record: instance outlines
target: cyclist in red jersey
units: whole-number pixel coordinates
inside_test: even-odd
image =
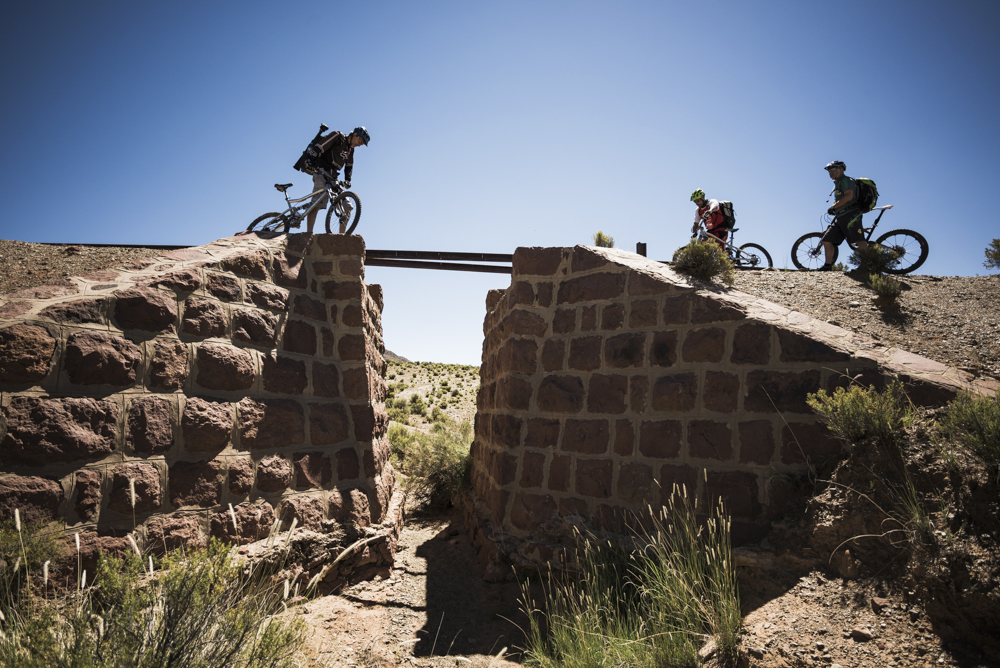
[[[718,200],[706,198],[705,192],[701,189],[697,189],[691,196],[691,201],[695,203],[697,208],[692,231],[696,231],[699,221],[703,221],[708,234],[714,236],[721,247],[725,249],[725,243],[728,237],[728,228]]]

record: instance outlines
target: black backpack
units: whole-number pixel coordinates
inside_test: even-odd
[[[729,228],[733,228],[736,222],[734,210],[732,202],[728,201],[719,201],[720,210],[725,220],[725,227]]]
[[[857,188],[856,201],[860,208],[862,213],[869,213],[877,204],[879,194],[875,183],[873,180],[865,178],[854,178]]]
[[[329,128],[325,124],[321,124],[319,131],[293,166],[295,170],[311,175],[315,175],[319,169],[324,168],[329,169],[333,164],[323,157],[321,145],[324,140],[323,135]]]

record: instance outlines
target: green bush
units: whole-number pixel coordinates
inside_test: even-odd
[[[427,406],[422,396],[414,394],[410,396],[409,405],[409,410],[411,414],[422,416],[426,415]]]
[[[292,665],[292,657],[304,638],[305,628],[301,621],[286,623],[274,617],[283,610],[283,584],[244,570],[234,559],[231,548],[213,539],[207,549],[185,553],[178,551],[165,557],[155,577],[149,577],[143,560],[131,552],[125,560],[101,556],[93,586],[71,596],[68,606],[36,597],[6,621],[0,645],[0,665],[30,668],[54,667],[151,668],[164,666],[274,668]]]
[[[441,413],[441,419],[435,422],[431,432],[426,434],[410,430],[398,425],[390,425],[388,434],[394,467],[406,476],[403,482],[403,488],[407,495],[429,510],[436,510],[446,508],[453,497],[467,483],[471,465],[469,450],[472,440],[472,428],[468,420],[459,424]]]
[[[899,264],[900,258],[896,253],[885,247],[872,243],[864,249],[854,249],[850,256],[848,261],[857,267],[860,274],[866,277],[872,274],[884,275],[888,270],[894,269]]]
[[[672,260],[674,269],[680,272],[696,278],[708,281],[717,278],[727,285],[732,285],[735,281],[735,267],[723,249],[715,241],[700,241],[693,238],[688,244],[675,251]]]
[[[902,291],[902,282],[890,276],[884,276],[877,274],[871,274],[869,277],[869,284],[881,301],[885,304],[895,304],[897,301]]]
[[[990,244],[985,250],[986,261],[983,262],[984,267],[991,268],[1000,268],[1000,239],[993,239]]]
[[[606,235],[601,231],[597,231],[592,237],[594,245],[599,247],[614,248],[614,241],[613,237]]]
[[[903,436],[903,430],[913,422],[914,413],[900,381],[893,381],[883,392],[853,384],[848,390],[838,386],[831,396],[824,390],[807,395],[807,403],[828,427],[844,441],[856,444],[870,438],[884,446],[898,446]]]
[[[940,421],[941,427],[947,435],[969,446],[989,463],[993,465],[1000,464],[1000,395],[992,397],[963,393],[950,403],[946,414]]]
[[[623,545],[590,538],[581,539],[577,552],[580,570],[575,577],[551,578],[545,587],[546,601],[543,612],[531,605],[530,582],[523,585],[522,608],[529,620],[526,656],[530,663],[546,668],[567,667],[575,668],[689,666],[700,665],[696,652],[709,636],[715,639],[721,656],[727,665],[735,661],[742,622],[736,576],[732,558],[729,520],[720,505],[706,518],[697,514],[697,504],[675,488],[668,504],[654,520],[642,548],[634,551]]]

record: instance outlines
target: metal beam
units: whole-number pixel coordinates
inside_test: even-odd
[[[513,267],[498,265],[485,265],[451,262],[436,262],[377,258],[367,257],[364,264],[369,267],[374,266],[404,268],[461,271],[484,273],[493,273],[510,275]]]
[[[513,258],[512,254],[482,253],[450,252],[393,250],[384,250],[366,249],[366,259],[376,258],[381,259],[433,260],[475,261],[486,262],[511,263]]]

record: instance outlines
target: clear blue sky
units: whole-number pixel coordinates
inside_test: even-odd
[[[519,246],[586,244],[598,228],[625,249],[645,240],[651,256],[665,260],[687,239],[695,187],[736,204],[740,243],[755,241],[769,249],[778,267],[791,266],[788,251],[796,237],[819,228],[832,184],[822,166],[834,159],[846,160],[849,174],[877,180],[883,204],[895,204],[880,225],[918,230],[930,241],[931,253],[921,272],[942,275],[985,274],[983,250],[1000,232],[997,209],[1000,89],[1000,3],[992,2],[412,2],[146,2],[37,0],[5,3],[0,13],[0,238],[60,242],[202,244],[232,233],[284,202],[271,184],[294,181],[293,193],[306,194],[309,180],[291,167],[320,122],[345,131],[363,123],[372,133],[371,145],[357,151],[353,189],[363,198],[364,214],[359,228],[369,248],[509,252]],[[384,328],[387,347],[412,359],[478,364],[486,290],[509,284],[504,276],[369,267],[368,280],[385,288]]]

